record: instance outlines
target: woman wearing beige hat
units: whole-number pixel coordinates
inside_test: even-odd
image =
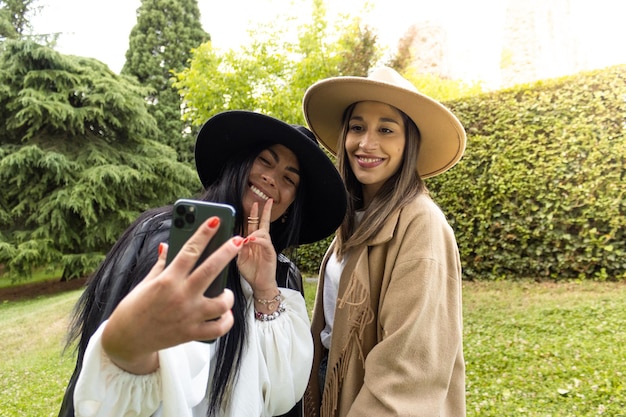
[[[326,148],[337,156],[338,167],[350,195],[347,214],[322,263],[312,323],[315,352],[312,373],[305,397],[305,414],[309,416],[444,416],[457,417],[465,415],[465,368],[462,343],[461,265],[454,233],[441,210],[428,194],[423,179],[445,172],[458,162],[465,150],[466,136],[463,126],[449,110],[436,101],[418,92],[412,84],[391,68],[375,69],[368,77],[336,77],[320,81],[307,89],[303,104],[308,125]]]

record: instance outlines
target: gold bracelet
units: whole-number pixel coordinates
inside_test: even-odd
[[[278,305],[282,302],[283,299],[280,290],[279,290],[277,295],[271,299],[267,300],[268,299],[256,299],[257,302],[267,307],[270,311],[274,311]]]

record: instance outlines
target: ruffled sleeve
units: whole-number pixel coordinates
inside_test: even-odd
[[[310,375],[313,355],[313,346],[309,318],[304,299],[298,291],[281,288],[285,311],[273,321],[259,321],[254,318],[254,308],[251,289],[242,283],[249,302],[248,306],[247,319],[251,330],[233,399],[241,400],[233,402],[231,412],[227,415],[236,416],[265,415],[279,415],[287,412],[302,398]]]
[[[74,402],[76,417],[137,416],[152,416],[158,409],[166,416],[191,416],[193,408],[203,400],[206,392],[211,353],[211,346],[203,343],[191,342],[158,352],[160,368],[151,374],[137,375],[122,370],[111,361],[103,350],[101,341],[103,329],[107,322],[104,322],[93,335],[87,347],[81,372],[78,379],[74,395]]]

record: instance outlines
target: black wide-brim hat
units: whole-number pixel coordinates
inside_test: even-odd
[[[195,161],[198,174],[203,185],[206,189],[219,178],[224,166],[234,156],[246,149],[280,144],[290,149],[299,160],[301,183],[305,188],[303,199],[302,217],[299,244],[312,243],[323,239],[334,233],[341,223],[345,215],[347,203],[347,192],[340,175],[330,159],[320,147],[313,133],[303,126],[291,125],[269,116],[255,112],[237,110],[220,113],[212,117],[203,125],[198,134],[195,147]]]

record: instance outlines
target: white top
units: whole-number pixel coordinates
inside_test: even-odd
[[[341,262],[338,262],[335,252],[333,251],[328,260],[324,272],[323,306],[325,322],[325,327],[320,333],[320,339],[321,343],[326,349],[330,349],[332,337],[332,332],[338,293],[339,282],[348,256],[344,256]],[[355,212],[355,226],[358,226],[365,212],[360,210]]]
[[[341,262],[338,262],[335,252],[333,252],[328,259],[324,273],[324,281],[323,298],[324,302],[323,307],[324,311],[325,325],[324,329],[320,332],[321,343],[326,349],[330,349],[332,336],[332,332],[340,277],[344,267],[346,258],[344,256]]]
[[[102,348],[101,339],[105,321],[91,338],[85,353],[82,370],[79,376],[74,394],[75,417],[135,416],[180,417],[205,417],[207,412],[207,388],[212,373],[210,365],[218,343],[189,342],[159,352],[159,370],[147,375],[137,375],[126,372],[112,363]],[[233,417],[271,416],[287,413],[303,395],[309,378],[312,363],[313,347],[309,319],[304,299],[298,291],[281,288],[284,300],[285,311],[276,320],[263,322],[255,319],[251,287],[242,279],[242,284],[248,303],[247,319],[249,332],[237,381],[234,386],[227,410],[223,410],[217,415]]]

